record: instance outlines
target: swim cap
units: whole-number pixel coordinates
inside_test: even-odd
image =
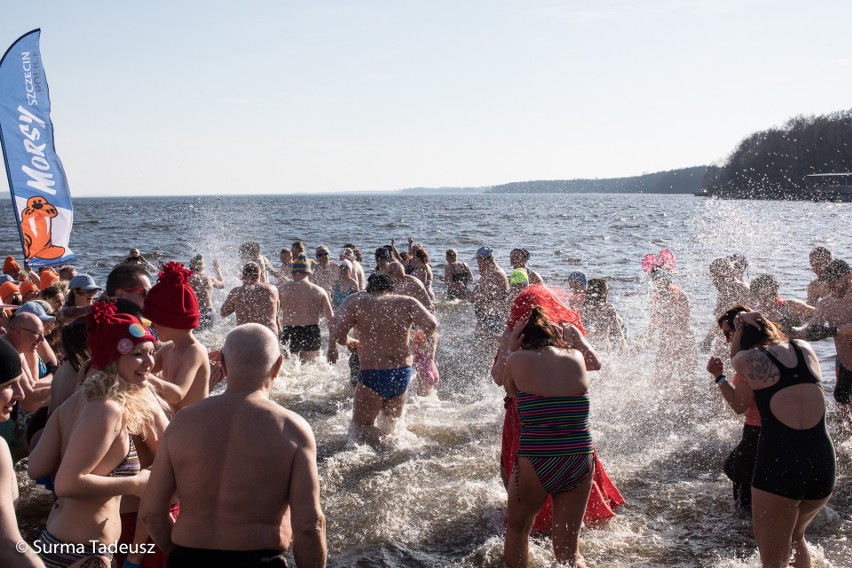
[[[476,254],[476,258],[483,259],[492,258],[494,252],[490,248],[486,246],[482,246],[477,250]]]
[[[520,268],[512,271],[509,277],[509,282],[514,285],[519,284],[529,284],[529,277],[525,269]]]
[[[299,273],[312,274],[312,269],[311,264],[307,258],[305,254],[299,254],[297,258],[292,262],[291,267],[291,273]]]
[[[204,257],[200,254],[195,255],[189,262],[189,267],[192,271],[197,272],[204,270],[205,266]]]
[[[574,271],[568,274],[567,279],[570,282],[577,282],[583,286],[587,286],[587,278],[585,274],[581,271]]]

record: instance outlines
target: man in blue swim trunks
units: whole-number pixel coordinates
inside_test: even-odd
[[[416,326],[427,338],[433,335],[437,327],[437,320],[419,301],[411,297],[394,294],[394,281],[386,274],[373,274],[368,278],[367,293],[353,295],[344,302],[334,318],[330,331],[329,360],[337,360],[337,343],[359,353],[360,371],[353,401],[352,431],[360,438],[371,443],[379,443],[382,437],[391,433],[397,419],[402,415],[412,374],[413,356],[410,349],[410,337],[412,326]],[[381,411],[391,421],[387,430],[376,428],[375,421]],[[347,332],[354,327],[358,330],[358,340],[349,337]]]

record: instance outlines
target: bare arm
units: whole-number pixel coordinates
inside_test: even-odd
[[[510,335],[511,332],[507,328],[500,337],[496,354],[492,365],[491,374],[493,381],[499,386],[503,386],[507,359],[508,357],[508,347]]]
[[[213,265],[215,272],[215,277],[209,277],[210,284],[213,288],[222,289],[224,288],[224,280],[221,271],[220,265],[218,259],[214,259]]]
[[[190,357],[182,357],[177,373],[171,379],[165,379],[152,374],[148,374],[148,382],[153,386],[157,393],[171,405],[179,405],[185,398],[201,370],[206,370],[206,377],[202,377],[205,381],[209,380],[209,359],[198,350],[193,350]]]
[[[298,567],[321,568],[326,566],[327,552],[325,518],[320,507],[318,474],[316,460],[316,443],[309,426],[305,422],[302,442],[294,457],[291,473],[289,491],[294,558]]]
[[[437,328],[437,320],[420,302],[415,299],[411,298],[414,303],[412,306],[412,319],[413,323],[418,329],[423,331],[426,337],[432,336]]]
[[[837,329],[829,324],[829,319],[823,302],[818,303],[808,324],[788,330],[788,337],[798,339],[804,339],[808,341],[819,341],[836,335]]]
[[[31,450],[27,464],[28,476],[34,480],[52,475],[56,469],[61,459],[61,434],[59,426],[59,413],[52,413],[49,418],[36,445]]]
[[[175,547],[171,537],[174,521],[170,514],[170,502],[176,490],[176,483],[168,444],[169,438],[167,434],[161,443],[154,462],[148,485],[140,503],[139,516],[156,544],[168,555]]]
[[[220,310],[221,317],[227,317],[233,314],[236,309],[235,298],[237,293],[237,289],[233,289],[228,295]]]
[[[328,294],[325,290],[322,290],[322,309],[324,317],[328,325],[330,325],[334,317],[334,313]]]
[[[5,440],[0,438],[0,566],[18,568],[30,568],[43,567],[42,563],[29,547],[23,553],[16,551],[16,545],[24,540],[19,530],[15,512],[15,503],[17,496],[17,482],[9,449]]]
[[[569,348],[575,349],[582,355],[585,365],[587,371],[595,371],[601,369],[601,362],[595,350],[588,342],[579,329],[572,325],[562,326],[563,337]]]

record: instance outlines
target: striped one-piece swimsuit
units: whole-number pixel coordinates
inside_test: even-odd
[[[527,458],[531,463],[542,486],[550,494],[568,491],[578,486],[594,468],[594,446],[589,425],[589,414],[590,406],[588,393],[572,397],[545,397],[519,392],[515,398],[521,423],[521,430],[517,456]]]

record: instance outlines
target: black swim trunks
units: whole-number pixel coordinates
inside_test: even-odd
[[[180,546],[176,546],[168,556],[168,568],[195,568],[201,566],[229,566],[245,568],[288,568],[288,564],[281,551],[269,550],[238,551],[192,548]]]
[[[841,404],[849,404],[852,399],[852,371],[847,369],[836,359],[836,365],[838,373],[834,390],[834,399]]]
[[[288,347],[291,352],[295,353],[302,352],[319,351],[321,348],[321,337],[319,325],[310,325],[308,326],[283,326],[283,330],[281,334],[281,342]]]

